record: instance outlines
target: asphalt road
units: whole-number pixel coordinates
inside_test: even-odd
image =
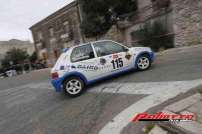
[[[140,72],[130,73],[124,76],[119,77],[118,79],[114,79],[113,81],[123,82],[149,82],[170,81],[176,81],[191,80],[198,79],[202,78],[202,45],[198,46],[195,46],[191,48],[189,47],[168,50],[165,52],[158,54],[157,55],[156,59],[154,64],[150,70],[144,72]]]
[[[5,134],[79,134],[97,134],[109,121],[113,121],[112,118],[129,106],[147,96],[146,94],[118,94],[102,92],[87,92],[81,96],[73,99],[54,92],[49,82],[49,70],[40,70],[42,71],[37,71],[27,74],[11,78],[1,79],[0,82],[0,133]],[[94,90],[98,86],[113,82],[114,83],[129,83],[169,81],[178,81],[200,79],[202,78],[202,45],[190,48],[176,49],[166,51],[157,55],[156,60],[153,66],[150,70],[143,72],[131,72],[122,76],[93,85],[89,90]],[[135,131],[131,131],[132,134]],[[126,133],[127,131],[122,132]]]

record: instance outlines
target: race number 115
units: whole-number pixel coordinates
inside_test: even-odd
[[[117,69],[118,68],[123,67],[123,62],[122,58],[117,58],[119,59],[112,60],[111,62],[113,66],[113,69]]]

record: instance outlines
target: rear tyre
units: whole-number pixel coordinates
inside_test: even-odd
[[[136,65],[138,70],[141,71],[143,71],[149,69],[151,65],[151,61],[148,55],[146,54],[144,54],[138,57]]]
[[[85,88],[84,83],[80,78],[76,77],[73,77],[69,78],[66,80],[65,81],[63,84],[63,87],[65,94],[71,97],[75,97],[79,96],[83,93],[84,89]]]

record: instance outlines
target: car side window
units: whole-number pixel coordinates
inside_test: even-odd
[[[93,50],[91,45],[89,44],[81,46],[80,46],[73,49],[71,56],[71,61],[73,62],[77,62],[86,60],[90,59],[95,58]]]
[[[105,41],[101,42],[97,42],[93,44],[98,57],[104,56],[112,54],[126,51],[126,48],[125,47],[118,44],[114,42],[108,41]]]

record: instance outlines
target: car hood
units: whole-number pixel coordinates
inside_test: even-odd
[[[143,51],[152,52],[151,48],[147,47],[133,47],[129,49],[134,52],[139,52]]]

